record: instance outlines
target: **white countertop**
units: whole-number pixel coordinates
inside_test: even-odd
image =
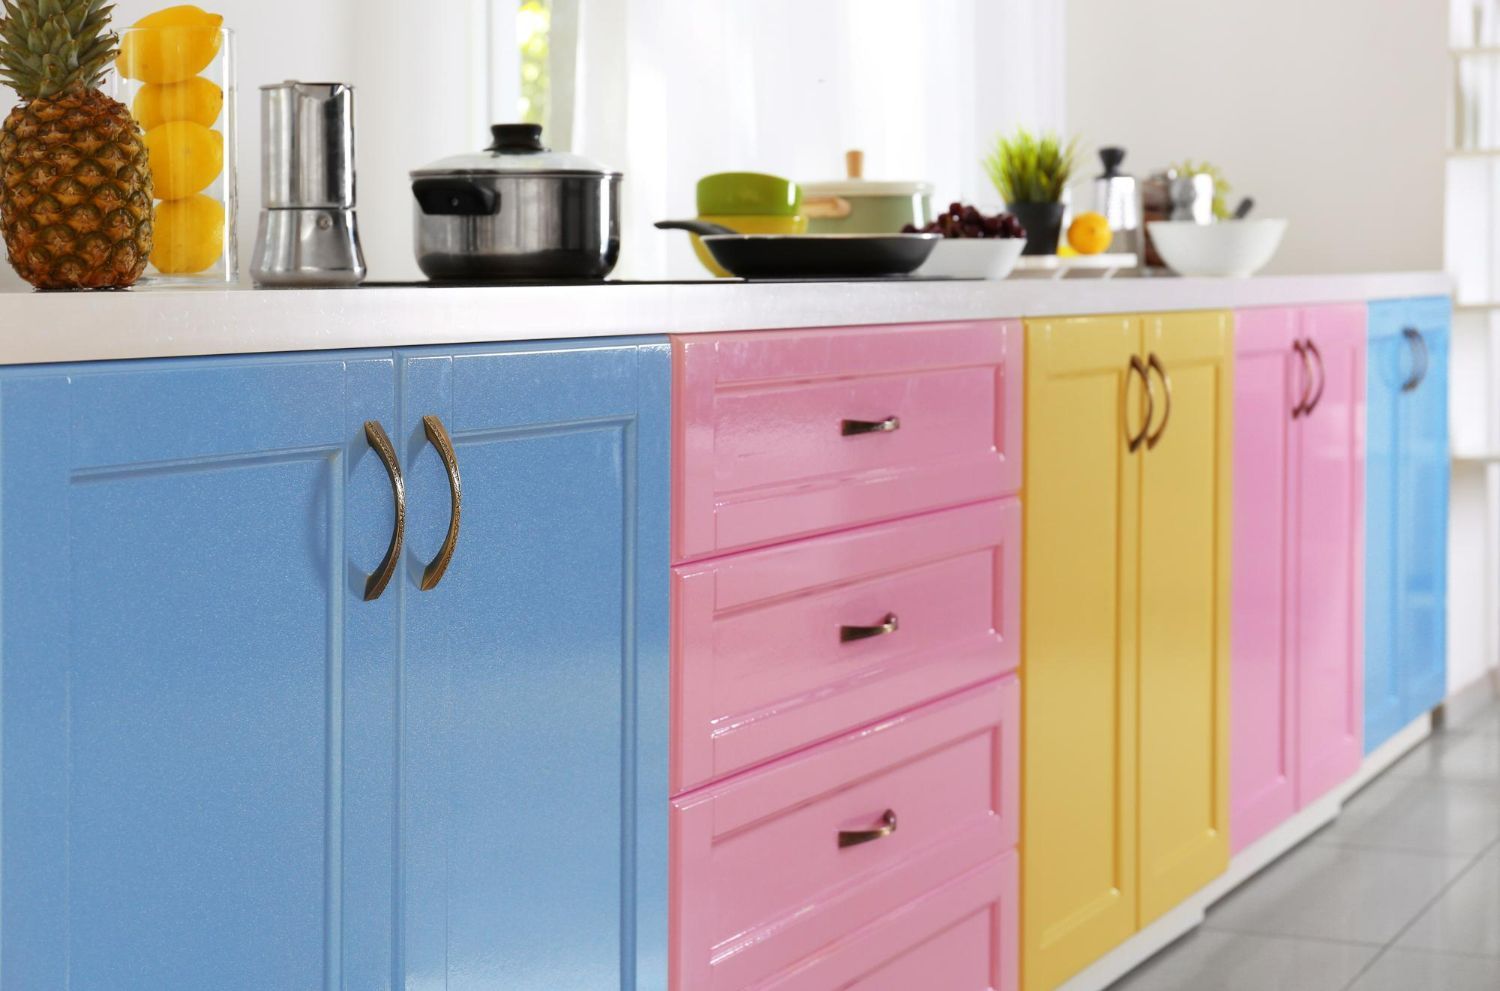
[[[447,344],[735,330],[1296,305],[1450,294],[1452,284],[1445,274],[1409,273],[1214,279],[1142,278],[962,282],[912,281],[791,283],[720,282],[489,287],[375,286],[349,290],[287,290],[143,288],[126,292],[46,293],[0,290],[0,365],[111,359]]]

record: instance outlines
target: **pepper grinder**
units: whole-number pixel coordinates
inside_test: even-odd
[[[261,87],[262,205],[251,277],[260,286],[336,287],[357,285],[365,279],[366,269],[357,229],[354,156],[353,88],[347,84],[290,81]]]

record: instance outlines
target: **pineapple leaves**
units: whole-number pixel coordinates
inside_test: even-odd
[[[0,0],[0,76],[25,100],[51,97],[73,88],[98,88],[118,51],[118,38],[108,27],[115,6],[107,0]]]
[[[982,163],[992,182],[1007,204],[1022,203],[1050,203],[1059,201],[1075,166],[1076,138],[1064,145],[1056,133],[1046,132],[1039,136],[1019,127],[1013,137],[997,136],[994,149],[985,156]]]

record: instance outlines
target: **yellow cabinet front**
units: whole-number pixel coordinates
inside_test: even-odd
[[[1039,319],[1027,323],[1023,708],[1022,961],[1025,991],[1053,989],[1222,871],[1227,862],[1227,671],[1231,340],[1229,314]]]

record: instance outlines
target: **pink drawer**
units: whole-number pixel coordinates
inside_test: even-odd
[[[1016,669],[1018,663],[1021,511],[1017,500],[1007,498],[674,568],[672,788],[674,794]]]
[[[754,985],[754,991],[912,991],[925,988],[944,991],[1014,991],[1018,984],[1018,855],[1014,850],[823,949],[779,975]]]
[[[674,337],[674,560],[681,561],[1015,493],[1020,489],[1022,334],[1016,322],[969,323]]]
[[[685,991],[744,989],[793,969],[845,939],[1014,848],[1017,834],[1019,684],[1013,676],[882,722],[744,776],[673,801],[671,825],[672,987]],[[894,832],[854,846],[845,840],[874,832],[894,821]]]

